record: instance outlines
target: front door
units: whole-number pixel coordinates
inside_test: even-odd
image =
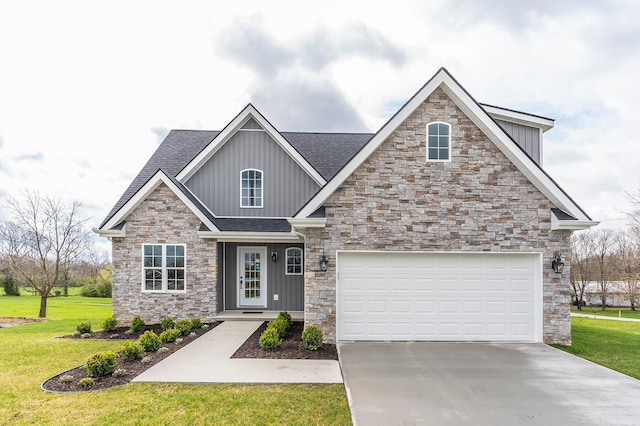
[[[239,276],[238,289],[239,294],[238,301],[238,307],[266,307],[266,286],[267,282],[266,265],[267,252],[266,247],[238,247],[238,262]]]

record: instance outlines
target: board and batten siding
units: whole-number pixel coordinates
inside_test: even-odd
[[[269,136],[266,131],[254,129],[241,129],[227,141],[213,157],[205,164],[186,182],[186,186],[217,216],[285,217],[290,217],[316,193],[319,188],[318,184]],[[257,169],[263,171],[263,208],[240,208],[240,191],[241,171],[246,169]]]
[[[285,269],[286,265],[286,248],[297,247],[304,251],[303,244],[288,243],[266,244],[267,252],[267,307],[238,308],[238,266],[237,259],[238,247],[248,246],[253,247],[264,247],[264,244],[217,243],[221,261],[224,266],[220,268],[224,282],[224,306],[222,310],[251,310],[304,311],[304,275],[286,275]],[[276,262],[272,261],[270,254],[275,251],[279,254]],[[273,299],[277,293],[278,300]]]
[[[537,128],[496,119],[497,124],[510,136],[514,139],[519,146],[524,149],[527,154],[538,164],[541,164],[542,149],[541,148],[541,130]]]

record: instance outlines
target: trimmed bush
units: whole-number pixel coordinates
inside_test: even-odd
[[[262,349],[268,350],[272,350],[280,347],[282,340],[276,329],[272,327],[268,327],[261,335],[259,340],[259,344]]]
[[[323,340],[323,333],[321,329],[316,326],[311,325],[304,328],[302,335],[302,339],[306,349],[312,350],[316,350],[322,346]]]
[[[113,377],[122,377],[126,376],[127,373],[125,369],[121,368],[117,368],[112,374]]]
[[[277,320],[273,320],[268,323],[268,328],[272,328],[275,329],[281,339],[285,334],[288,328],[286,321],[282,319],[275,319]]]
[[[76,330],[78,332],[82,335],[82,334],[86,334],[91,332],[91,323],[87,321],[86,321],[78,324]]]
[[[125,341],[121,350],[120,351],[127,360],[132,361],[137,359],[141,359],[145,353],[144,349],[141,344],[136,341]]]
[[[201,322],[200,318],[194,318],[192,319],[191,320],[192,326],[192,330],[198,329],[202,327],[202,320]]]
[[[79,384],[84,388],[88,388],[93,384],[93,380],[90,378],[87,377],[80,379]]]
[[[139,337],[138,341],[143,348],[147,352],[152,352],[157,350],[160,346],[161,342],[157,335],[151,330],[147,330]]]
[[[175,341],[181,334],[180,330],[176,329],[171,329],[163,331],[160,335],[159,338],[162,343],[168,343],[175,342]]]
[[[188,336],[192,329],[192,323],[190,320],[182,319],[184,320],[180,320],[175,323],[175,328],[180,331],[181,335],[184,336]]]
[[[280,312],[277,318],[277,319],[284,320],[287,324],[287,330],[292,326],[293,322],[291,315],[286,311],[281,311],[283,312]]]
[[[89,283],[83,286],[80,291],[81,296],[86,297],[99,297],[108,298],[112,297],[112,284],[110,280],[103,279],[99,282],[95,283]]]
[[[61,375],[60,380],[61,382],[67,384],[65,383],[69,383],[73,382],[74,378],[72,375],[69,375],[67,374],[62,376]]]
[[[173,329],[175,325],[174,319],[172,317],[168,316],[169,317],[164,317],[161,321],[161,326],[162,330],[166,330]]]
[[[116,366],[116,354],[112,351],[103,351],[92,354],[88,357],[86,363],[86,367],[87,371],[91,377],[100,377],[112,374]]]
[[[102,325],[103,330],[107,332],[111,332],[116,330],[117,328],[117,321],[114,317],[110,317],[110,318],[105,319]]]
[[[131,330],[134,332],[143,332],[145,329],[145,323],[139,316],[135,316],[132,320],[131,325]]]

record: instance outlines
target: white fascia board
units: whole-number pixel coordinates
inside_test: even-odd
[[[326,226],[327,218],[298,218],[300,219],[292,218],[287,219],[289,223],[292,227],[297,229],[312,228],[323,228]]]
[[[118,230],[107,229],[93,228],[92,231],[97,234],[101,237],[112,238],[121,238],[126,236],[126,233],[125,228]]]
[[[205,239],[214,239],[220,242],[283,242],[302,241],[299,235],[293,233],[263,232],[258,233],[254,232],[215,231],[214,231],[198,231],[198,237]]]
[[[480,104],[488,114],[495,119],[521,124],[526,126],[539,128],[544,132],[554,127],[554,120],[521,112],[484,104]]]
[[[551,217],[551,230],[558,231],[575,231],[589,229],[601,223],[596,221],[574,220],[559,220],[552,212]]]
[[[100,230],[108,230],[124,220],[134,210],[156,189],[163,183],[175,194],[176,194],[183,203],[210,229],[217,230],[217,228],[193,203],[171,180],[162,170],[158,170],[154,176],[148,180],[146,184],[131,197],[128,202],[115,213],[112,217]]]
[[[185,167],[176,177],[181,182],[185,182],[190,178],[231,138],[249,119],[253,118],[300,167],[320,186],[326,185],[326,181],[319,173],[258,111],[253,105],[249,104],[214,138],[212,142]]]

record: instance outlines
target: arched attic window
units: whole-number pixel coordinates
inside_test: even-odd
[[[427,161],[450,161],[451,157],[451,125],[443,122],[432,122],[427,125]]]
[[[263,171],[256,169],[246,169],[241,171],[241,208],[263,208]]]

